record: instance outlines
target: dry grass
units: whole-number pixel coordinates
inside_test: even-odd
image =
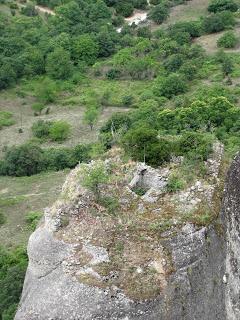
[[[26,245],[28,238],[32,231],[27,225],[25,219],[26,214],[33,211],[42,212],[44,208],[51,205],[56,199],[61,190],[62,185],[69,170],[64,171],[45,173],[29,177],[1,177],[0,182],[0,210],[6,218],[6,223],[0,227],[0,244],[9,247],[13,247],[21,245]]]

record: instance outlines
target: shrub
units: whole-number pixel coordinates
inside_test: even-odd
[[[169,177],[166,188],[167,192],[175,192],[180,190],[183,189],[184,185],[184,181],[176,174],[173,174]]]
[[[233,15],[232,13],[227,11],[224,11],[219,13],[208,16],[203,20],[203,29],[204,29],[206,33],[213,33],[222,31],[227,28],[227,27],[232,26],[235,24],[235,20]]]
[[[4,111],[0,111],[0,130],[5,126],[9,126],[14,124],[15,122],[12,118],[12,113]]]
[[[42,111],[45,107],[43,103],[35,103],[32,105],[32,109],[34,112],[35,113],[40,115]]]
[[[44,138],[49,138],[50,133],[50,129],[53,123],[54,122],[40,120],[36,122],[32,125],[32,131],[34,136],[41,139]]]
[[[233,48],[237,45],[238,41],[238,39],[235,34],[231,31],[224,33],[224,35],[223,35],[218,39],[217,43],[218,47],[229,48]]]
[[[155,94],[159,96],[163,96],[167,98],[171,98],[179,94],[184,93],[187,91],[187,84],[185,78],[181,75],[174,73],[175,74],[171,74],[167,77],[163,78],[158,78],[155,85],[154,90]]]
[[[1,166],[1,174],[13,176],[29,176],[41,172],[44,168],[44,160],[43,153],[42,149],[38,146],[31,143],[26,144],[12,147],[7,151],[3,161],[3,165]]]
[[[179,150],[181,155],[186,156],[189,158],[196,160],[207,160],[207,159],[209,155],[212,151],[212,137],[208,135],[196,132],[188,132],[183,134],[179,141]]]
[[[132,4],[128,2],[119,2],[116,7],[116,12],[121,15],[125,17],[128,17],[132,15],[134,10],[134,8]]]
[[[56,84],[54,81],[48,78],[46,78],[39,83],[38,83],[35,89],[36,98],[39,99],[37,100],[43,104],[45,104],[50,103],[55,101],[57,89]]]
[[[32,4],[27,4],[27,5],[21,8],[21,13],[25,15],[30,17],[37,16],[38,14],[37,10],[36,10],[34,5]]]
[[[132,105],[134,100],[133,96],[131,95],[124,95],[122,98],[122,105],[126,107],[128,107]]]
[[[88,189],[92,191],[97,201],[99,201],[101,197],[101,186],[104,184],[108,183],[110,176],[105,167],[104,163],[100,161],[99,162],[94,164],[94,166],[90,166],[90,165],[84,167],[83,172],[82,185]]]
[[[169,8],[164,4],[160,4],[158,5],[157,5],[151,9],[148,15],[148,18],[154,21],[155,23],[160,24],[164,22],[166,20],[169,15]]]
[[[6,220],[4,215],[1,211],[0,213],[0,226],[4,224]]]
[[[14,318],[20,298],[22,291],[25,274],[27,266],[27,255],[25,250],[21,249],[16,249],[13,251],[7,251],[0,247],[0,285],[1,289],[0,294],[0,318],[3,320],[11,320]]]
[[[67,139],[70,133],[70,126],[67,122],[63,121],[56,121],[55,123],[54,121],[50,127],[49,132],[49,136],[52,141],[62,142],[63,141]]]
[[[158,166],[167,161],[169,161],[171,154],[171,146],[169,142],[165,139],[157,137],[158,133],[157,131],[153,129],[146,126],[141,126],[136,128],[130,129],[124,136],[122,140],[123,145],[126,152],[135,160],[147,163],[154,166]]]
[[[36,228],[42,216],[43,215],[39,212],[30,212],[26,215],[25,219],[31,230],[34,231]]]
[[[208,11],[211,12],[215,13],[217,12],[226,11],[226,10],[234,12],[238,10],[238,5],[232,0],[212,0],[209,5],[208,7]]]

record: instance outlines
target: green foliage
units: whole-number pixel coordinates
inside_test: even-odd
[[[35,114],[37,114],[41,115],[41,113],[45,107],[46,106],[42,103],[34,103],[32,106],[32,110],[33,110]]]
[[[91,154],[93,146],[91,144],[87,145],[80,144],[72,148],[58,148],[42,149],[38,146],[28,144],[17,147],[13,147],[8,150],[3,159],[0,163],[0,175],[20,176],[31,175],[38,173],[42,171],[51,170],[56,170],[54,171],[62,170],[66,168],[72,168],[76,166],[79,162],[89,162],[91,158]]]
[[[1,168],[2,174],[13,176],[29,176],[40,172],[43,168],[43,152],[40,147],[31,143],[9,148],[4,158],[4,164]]]
[[[168,180],[166,188],[167,192],[176,192],[184,188],[184,182],[178,174],[174,173],[175,174],[171,174]]]
[[[82,35],[75,38],[74,37],[72,48],[72,58],[74,59],[75,63],[78,63],[83,62],[89,65],[90,65],[94,64],[97,58],[99,49],[97,44],[96,42],[90,35],[86,34],[87,35]]]
[[[42,213],[38,212],[30,212],[26,215],[25,219],[28,225],[33,232],[36,228],[39,222],[42,217]]]
[[[110,196],[101,196],[99,200],[99,204],[103,206],[107,209],[108,214],[112,215],[116,215],[117,211],[118,211],[119,205],[117,198]]]
[[[25,6],[21,8],[21,13],[27,16],[32,17],[37,16],[38,14],[37,10],[36,10],[34,5],[30,3]]]
[[[222,31],[229,27],[234,26],[235,22],[235,20],[233,14],[229,11],[224,11],[205,17],[203,20],[203,28],[206,33],[213,33]]]
[[[53,141],[61,142],[67,139],[69,135],[70,131],[70,126],[67,122],[63,121],[46,121],[40,120],[36,122],[35,122],[32,127],[32,131],[34,136],[40,139],[49,139]]]
[[[212,137],[208,135],[196,132],[188,132],[183,134],[179,141],[179,151],[181,155],[185,155],[189,158],[196,160],[200,159],[201,160],[207,160],[208,157],[212,151]]]
[[[165,3],[163,4],[159,4],[153,7],[152,8],[149,13],[148,16],[148,18],[154,21],[155,23],[160,24],[164,22],[167,18],[169,15],[169,8]]]
[[[163,96],[167,98],[171,98],[179,94],[185,93],[187,90],[187,84],[185,79],[182,75],[175,73],[174,75],[174,73],[165,78],[159,77],[156,81],[154,89],[154,93],[159,96]]]
[[[5,320],[11,320],[14,318],[21,294],[27,265],[27,257],[26,250],[20,248],[12,251],[6,251],[4,248],[0,247],[0,285],[1,289],[0,296],[0,319]]]
[[[83,170],[83,174],[81,184],[86,188],[92,191],[96,199],[96,201],[99,201],[101,197],[101,187],[103,187],[103,185],[108,183],[110,178],[110,174],[107,171],[105,166],[103,162],[99,161],[98,163],[94,164],[94,166],[89,165],[84,167]]]
[[[228,48],[232,48],[236,47],[237,43],[238,43],[238,39],[234,33],[235,32],[230,31],[225,33],[218,39],[217,43],[218,47]]]
[[[89,125],[91,130],[93,130],[94,124],[96,123],[99,116],[99,111],[96,107],[92,106],[88,108],[87,107],[85,112],[84,115],[84,122],[88,125]]]
[[[133,4],[130,3],[126,1],[121,1],[117,3],[116,8],[116,12],[121,15],[125,17],[128,17],[132,15],[134,8]]]
[[[6,219],[3,213],[0,211],[0,226],[4,224],[6,220]]]
[[[215,13],[217,12],[226,11],[226,10],[234,12],[238,10],[238,5],[232,0],[211,0],[211,1],[208,7],[208,11],[211,12]]]
[[[126,107],[128,107],[132,105],[134,100],[133,96],[131,95],[124,95],[122,98],[122,105]]]
[[[62,48],[60,47],[58,48],[57,48],[52,52],[48,54],[46,64],[46,70],[47,72],[52,78],[57,79],[61,79],[63,80],[69,78],[71,75],[73,70],[72,67],[72,63],[70,57],[70,53]]]
[[[55,101],[57,89],[56,84],[54,81],[48,78],[46,78],[39,83],[38,83],[35,89],[35,93],[36,97],[40,103],[45,104],[47,104]]]
[[[67,122],[62,120],[61,122],[60,120],[52,123],[49,130],[49,136],[52,141],[62,142],[68,138],[70,133],[70,126]]]
[[[154,166],[158,166],[170,159],[172,150],[171,147],[171,143],[166,139],[157,137],[157,131],[146,126],[138,126],[140,127],[130,129],[123,137],[122,142],[124,148],[127,154],[128,154],[135,160],[147,163]]]
[[[0,131],[3,127],[8,126],[10,126],[14,124],[16,122],[12,119],[13,115],[11,112],[4,111],[0,111]]]

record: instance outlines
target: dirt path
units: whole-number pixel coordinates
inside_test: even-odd
[[[46,7],[41,6],[37,5],[36,4],[35,9],[41,12],[50,14],[51,15],[56,15],[54,11]]]

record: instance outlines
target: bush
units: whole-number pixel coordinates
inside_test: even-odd
[[[22,291],[25,274],[27,266],[27,257],[26,250],[20,249],[16,249],[13,251],[7,251],[0,247],[0,285],[1,289],[0,294],[0,319],[5,320],[11,320],[14,318],[20,298]]]
[[[233,15],[232,13],[227,11],[224,11],[219,13],[211,15],[207,17],[203,20],[203,29],[204,29],[206,33],[213,33],[222,31],[226,29],[227,27],[232,26],[235,24],[235,20]]]
[[[35,114],[37,114],[41,115],[42,110],[45,108],[44,104],[42,103],[34,103],[32,106],[32,110],[33,110]]]
[[[27,4],[26,6],[21,8],[21,13],[25,15],[30,17],[37,16],[38,14],[37,10],[36,10],[34,5],[32,4]]]
[[[132,105],[134,100],[133,96],[131,95],[124,95],[122,98],[122,105],[126,107],[128,107]]]
[[[45,104],[50,103],[55,101],[57,89],[56,84],[54,81],[48,78],[46,78],[39,83],[38,83],[35,89],[36,98],[37,98],[40,103]]]
[[[169,142],[165,139],[157,137],[158,133],[157,131],[153,129],[146,126],[142,126],[135,128],[131,129],[123,136],[122,143],[125,150],[133,159],[138,161],[145,162],[150,165],[158,166],[165,162],[170,160],[171,154],[171,146]]]
[[[176,174],[173,174],[169,177],[166,188],[167,192],[175,192],[180,190],[183,189],[184,185],[184,181]]]
[[[30,212],[26,215],[25,219],[31,230],[34,231],[36,228],[42,216],[43,215],[39,212]]]
[[[157,5],[151,9],[148,15],[148,18],[154,21],[155,23],[160,24],[164,22],[166,20],[169,15],[169,8],[164,4],[160,4],[158,5]]]
[[[155,94],[159,96],[163,96],[170,99],[171,98],[179,94],[184,93],[187,91],[187,84],[185,78],[181,75],[174,73],[176,74],[170,74],[168,77],[162,78],[157,79],[156,82],[154,89]]]
[[[208,135],[196,132],[188,132],[183,134],[179,141],[179,147],[180,155],[186,156],[189,158],[196,160],[207,160],[209,155],[212,151],[212,137]]]
[[[40,139],[45,138],[45,139],[49,138],[50,129],[53,122],[40,120],[36,122],[32,125],[32,131],[34,136]]]
[[[230,11],[234,12],[238,10],[238,5],[232,0],[212,0],[209,5],[208,7],[208,11],[214,13],[224,11]]]
[[[44,168],[45,163],[44,162],[44,157],[42,149],[38,146],[31,143],[26,144],[12,147],[7,151],[1,166],[1,170],[0,174],[4,175],[15,176],[29,176],[41,172]]]
[[[116,12],[124,17],[128,17],[132,15],[134,10],[134,8],[132,4],[127,2],[119,2],[116,7]]]
[[[62,142],[63,141],[67,139],[70,133],[70,126],[67,122],[63,121],[56,121],[55,123],[54,121],[50,127],[49,132],[49,136],[52,141]]]
[[[0,226],[4,224],[6,220],[4,215],[1,211],[0,213]]]
[[[235,34],[231,31],[224,33],[224,35],[223,35],[218,39],[217,43],[218,47],[229,48],[233,48],[237,45],[238,41],[238,39]]]
[[[16,122],[11,118],[13,117],[12,113],[4,111],[0,111],[0,130],[5,126],[9,126],[14,124]]]

